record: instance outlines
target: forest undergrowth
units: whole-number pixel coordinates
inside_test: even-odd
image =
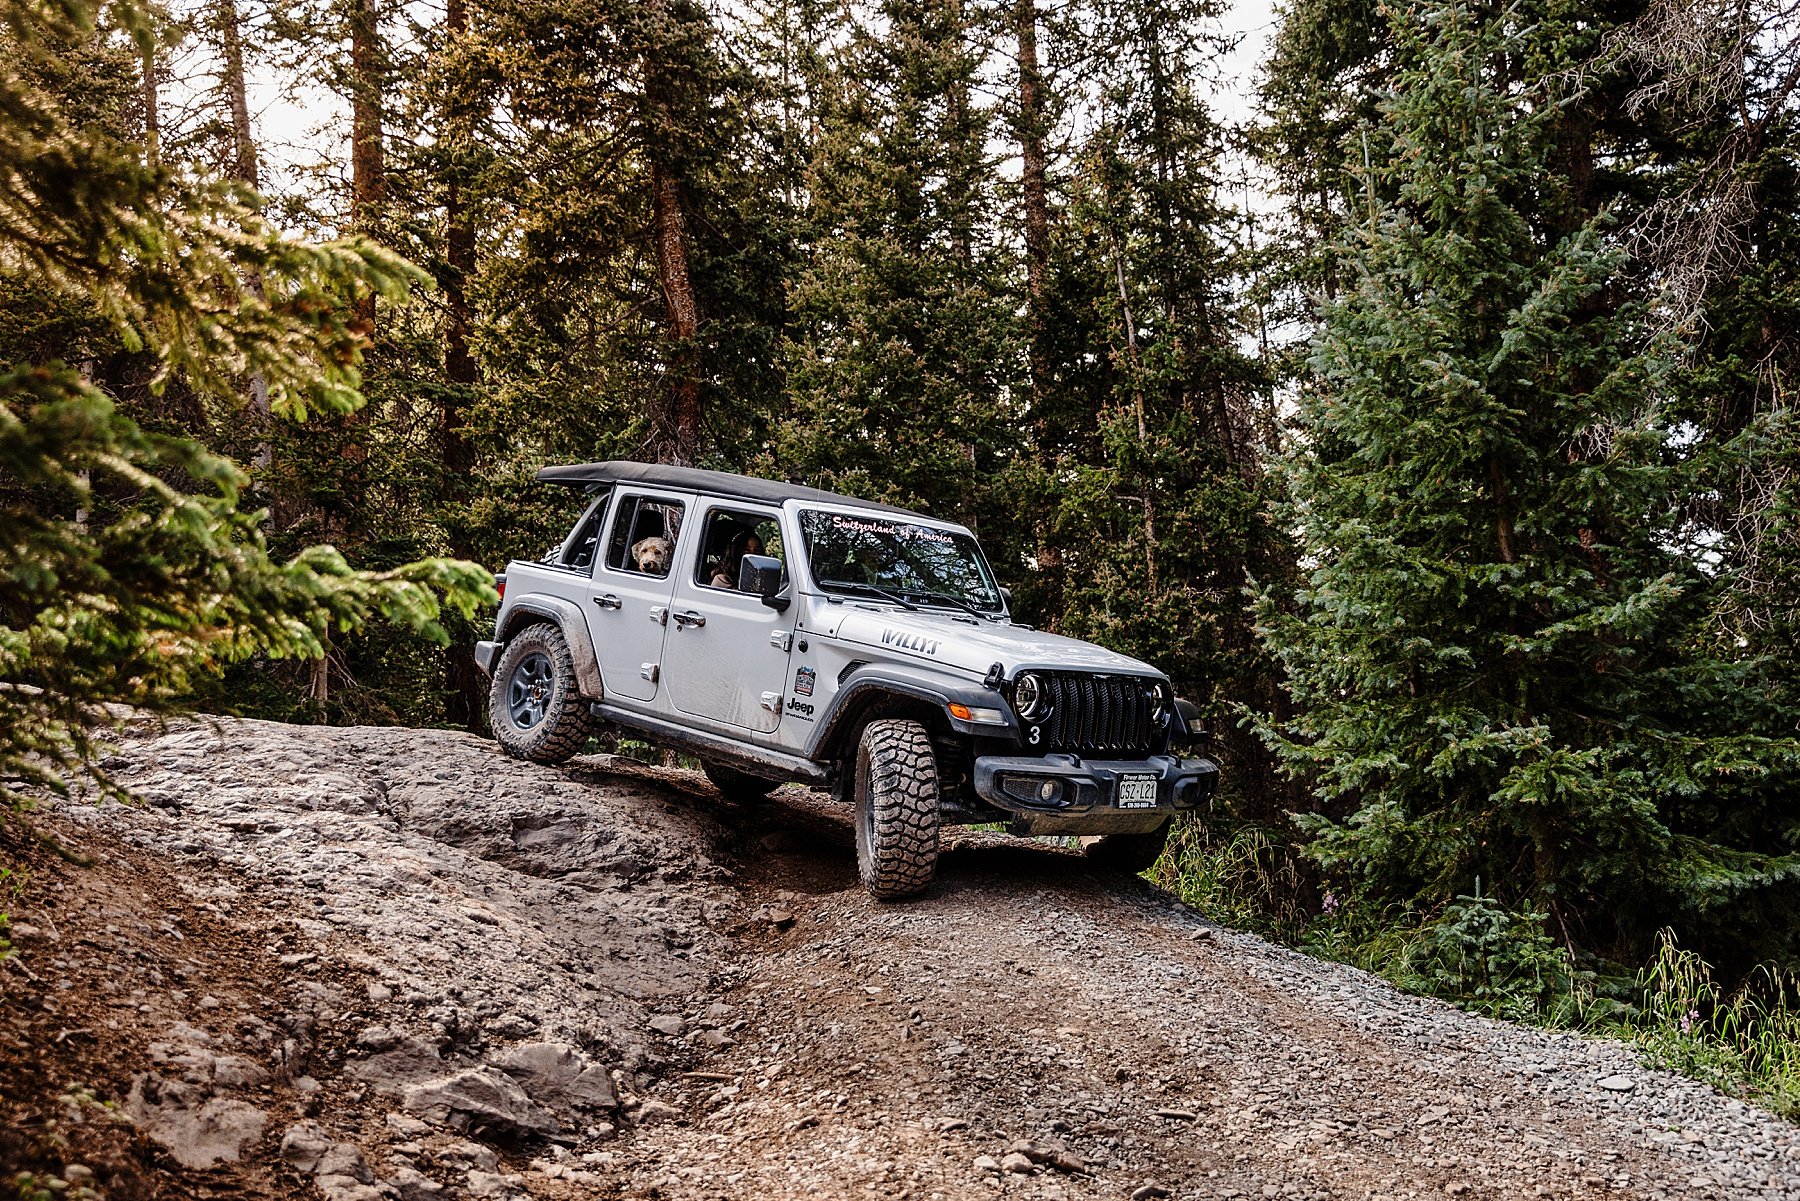
[[[1646,1063],[1677,1072],[1758,1104],[1791,1121],[1800,1121],[1800,976],[1762,964],[1738,981],[1727,983],[1698,953],[1680,947],[1672,930],[1661,931],[1655,956],[1635,970],[1580,953],[1548,936],[1543,913],[1511,913],[1490,897],[1468,894],[1432,913],[1356,913],[1328,886],[1314,890],[1304,862],[1280,832],[1248,824],[1191,819],[1176,827],[1163,856],[1145,875],[1210,919],[1325,959],[1346,963],[1383,977],[1406,992],[1437,998],[1490,1017],[1623,1040],[1639,1048]]]

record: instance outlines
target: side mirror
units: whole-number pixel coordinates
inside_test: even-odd
[[[787,600],[778,596],[782,582],[782,565],[779,559],[767,556],[744,554],[741,559],[738,581],[738,591],[760,596],[764,605],[783,611],[787,606]]]
[[[1009,613],[1013,607],[1013,597],[1010,588],[1001,585],[998,590],[1002,601]]]

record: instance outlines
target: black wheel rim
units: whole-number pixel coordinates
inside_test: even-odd
[[[508,681],[508,711],[514,725],[523,730],[533,729],[544,720],[547,706],[554,691],[554,674],[548,657],[540,652],[533,652],[522,659],[515,667]]]

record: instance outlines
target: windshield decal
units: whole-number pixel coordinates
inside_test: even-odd
[[[883,522],[839,514],[831,514],[832,526],[839,529],[948,544],[955,541],[949,533],[924,526]]]
[[[884,628],[881,637],[881,643],[901,649],[910,650],[930,656],[935,656],[938,652],[941,640],[928,638],[915,634],[895,630],[891,628]]]

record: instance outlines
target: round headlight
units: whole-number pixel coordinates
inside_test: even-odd
[[[1031,673],[1025,673],[1020,676],[1014,685],[1013,695],[1014,703],[1020,717],[1028,721],[1033,721],[1043,716],[1047,712],[1048,704],[1047,691],[1039,677]]]
[[[1172,696],[1167,684],[1159,681],[1150,689],[1151,716],[1152,722],[1157,725],[1166,724],[1172,712]]]

